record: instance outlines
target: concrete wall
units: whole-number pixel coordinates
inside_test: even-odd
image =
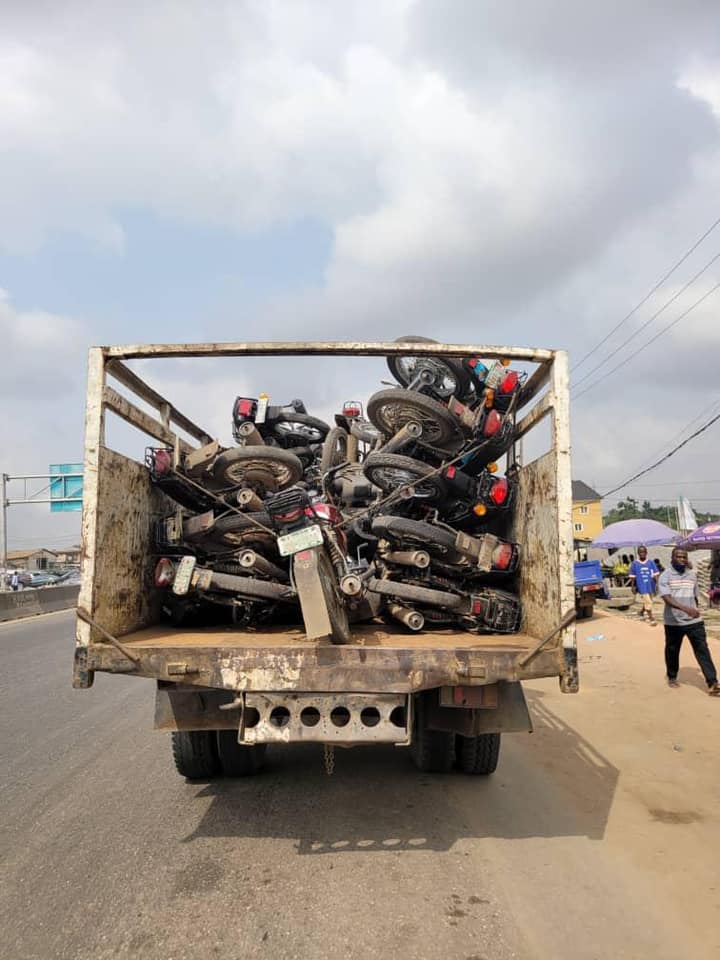
[[[0,621],[9,621],[39,614],[74,608],[77,606],[79,587],[75,586],[58,587],[30,588],[18,591],[9,591],[0,593]]]

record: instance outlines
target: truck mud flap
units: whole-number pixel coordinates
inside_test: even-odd
[[[401,694],[344,694],[340,696],[329,694],[313,694],[247,693],[244,698],[243,718],[239,721],[239,742],[248,744],[271,743],[316,742],[346,745],[357,745],[375,743],[409,744],[412,725],[411,698]]]

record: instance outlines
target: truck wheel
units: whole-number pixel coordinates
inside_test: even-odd
[[[236,730],[217,730],[217,746],[223,773],[229,777],[243,777],[256,775],[263,767],[266,744],[261,744],[250,746],[245,746],[238,743]]]
[[[473,737],[457,736],[456,750],[458,767],[464,773],[472,775],[489,775],[495,771],[498,763],[501,739],[501,733],[490,733]]]
[[[220,772],[220,766],[214,733],[210,731],[172,731],[172,750],[174,762],[178,773],[190,780],[211,778]]]
[[[417,769],[423,772],[434,773],[449,773],[452,769],[455,757],[455,734],[442,731],[432,730],[427,727],[424,715],[422,695],[416,698],[416,710],[413,737],[410,749],[412,759]]]

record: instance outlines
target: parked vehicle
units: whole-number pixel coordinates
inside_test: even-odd
[[[574,562],[575,604],[578,620],[592,617],[596,600],[609,598],[604,583],[600,561],[594,560]]]
[[[501,733],[532,727],[520,682],[531,677],[558,676],[564,693],[578,690],[570,573],[572,556],[566,355],[546,350],[449,346],[416,339],[394,344],[203,344],[91,349],[86,444],[83,561],[74,674],[75,687],[90,687],[96,672],[120,672],[157,681],[155,728],[172,732],[175,766],[187,778],[257,773],[267,744],[315,741],[327,746],[390,743],[408,746],[419,769],[487,774],[496,769]],[[346,403],[333,429],[309,414],[299,401],[276,408],[264,396],[236,398],[233,411],[234,446],[225,448],[125,366],[125,358],[299,354],[316,355],[368,355],[396,361],[402,385],[372,394],[364,421],[361,403]],[[104,444],[105,418],[119,415],[158,442],[135,461]],[[552,417],[552,448],[529,464],[519,463],[517,441],[546,416]],[[495,405],[498,385],[510,371],[506,359],[536,366],[530,377],[519,371],[504,409]],[[500,477],[488,461],[490,439],[507,461]],[[136,406],[133,396],[158,410],[160,420]],[[109,377],[123,385],[131,399],[106,384]]]

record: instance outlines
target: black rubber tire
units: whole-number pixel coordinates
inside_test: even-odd
[[[320,554],[319,569],[322,582],[322,587],[332,629],[331,642],[337,645],[349,644],[351,640],[351,635],[348,612],[344,599],[337,585],[337,575],[327,554],[324,549]]]
[[[214,731],[172,731],[172,751],[174,763],[178,773],[190,780],[199,779],[210,779],[220,773],[220,764]]]
[[[276,553],[276,537],[272,530],[272,522],[269,514],[262,512],[249,512],[243,514],[237,513],[229,514],[218,519],[209,535],[214,541],[219,541],[231,547],[249,547],[254,544]]]
[[[362,466],[365,475],[371,483],[383,490],[386,495],[412,483],[416,491],[416,497],[427,502],[437,502],[445,498],[447,490],[440,476],[436,473],[428,480],[428,474],[433,474],[435,468],[421,461],[401,455],[376,452],[368,455]]]
[[[456,554],[455,547],[456,533],[433,524],[395,516],[385,515],[375,518],[372,522],[371,529],[373,536],[399,540],[415,543],[432,552],[447,556]]]
[[[237,731],[230,729],[217,730],[217,750],[221,767],[225,777],[245,777],[257,774],[263,768],[266,748],[266,744],[260,744],[249,746],[239,744]]]
[[[455,761],[455,746],[456,734],[428,729],[425,720],[425,712],[424,707],[426,694],[422,694],[416,697],[416,705],[410,754],[414,764],[418,770],[428,773],[450,773]]]
[[[417,421],[423,426],[423,432],[418,442],[427,448],[437,450],[440,457],[443,453],[454,453],[463,445],[464,437],[460,424],[443,403],[419,393],[402,389],[390,389],[377,392],[370,397],[367,406],[368,417],[384,436],[391,438],[408,422]]]
[[[445,367],[450,375],[456,382],[456,390],[443,390],[435,392],[439,399],[448,399],[452,394],[461,401],[473,393],[474,383],[473,379],[461,360],[442,357],[414,357],[415,360],[430,360],[436,368]],[[401,363],[408,358],[399,355],[387,357],[387,364],[391,374],[403,387],[407,387],[411,379]],[[435,343],[439,341],[420,336],[409,335],[397,338],[394,342]]]
[[[323,421],[307,414],[287,412],[275,420],[270,420],[260,426],[260,432],[265,436],[271,436],[283,449],[291,449],[295,446],[304,446],[322,443],[330,430],[330,425]],[[283,431],[282,424],[296,425],[309,428],[310,431],[315,431],[315,435],[304,431]]]
[[[215,478],[229,487],[239,486],[244,482],[248,469],[266,470],[272,473],[278,490],[291,486],[302,478],[303,468],[301,461],[292,453],[279,447],[269,446],[251,446],[232,448],[219,455],[214,464],[213,471]]]
[[[473,737],[457,736],[456,748],[457,764],[459,769],[465,774],[486,776],[491,774],[496,770],[500,751],[501,733],[489,733]]]
[[[348,460],[348,435],[347,431],[340,427],[334,427],[329,432],[323,444],[319,468],[321,476],[326,473],[332,468]]]

